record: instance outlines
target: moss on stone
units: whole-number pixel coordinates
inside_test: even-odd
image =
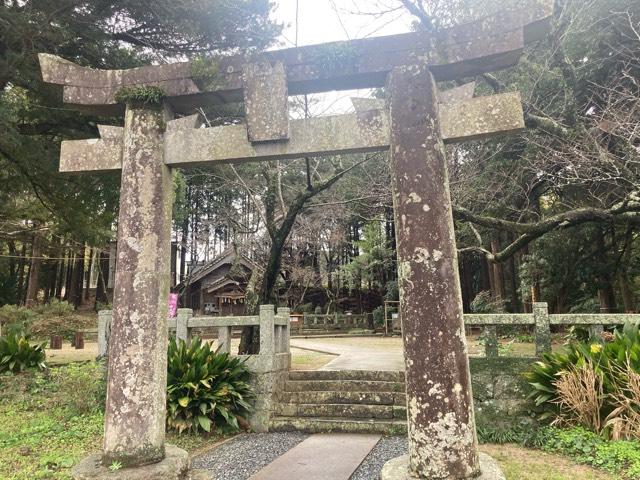
[[[118,103],[130,105],[160,105],[166,96],[165,92],[161,87],[155,86],[126,86],[119,89],[115,94],[114,98]]]
[[[191,61],[191,71],[192,79],[201,91],[214,91],[219,85],[220,76],[221,78],[219,60],[206,57],[197,57]]]

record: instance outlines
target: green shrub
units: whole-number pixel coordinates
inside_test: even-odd
[[[60,335],[67,340],[71,340],[74,336],[75,332],[91,327],[95,327],[96,321],[94,316],[89,316],[74,314],[61,316],[57,315],[39,315],[33,322],[30,329],[30,334],[35,338],[47,339],[52,335]]]
[[[10,333],[0,338],[0,373],[7,372],[17,373],[32,368],[42,369],[46,368],[45,362],[46,358],[45,349],[45,344],[35,345],[30,345],[28,337],[19,335],[14,333]]]
[[[601,339],[593,339],[588,342],[570,341],[565,351],[543,354],[542,359],[534,364],[525,375],[531,387],[530,397],[545,410],[541,418],[553,418],[557,421],[563,419],[563,406],[568,404],[561,396],[558,387],[560,380],[567,375],[592,369],[598,386],[602,391],[601,397],[597,398],[599,411],[594,413],[596,423],[602,426],[600,433],[618,438],[640,436],[640,406],[638,400],[638,392],[640,385],[640,325],[628,323],[621,329],[616,330],[610,342],[605,342]],[[581,399],[580,392],[576,392],[575,398]],[[584,391],[584,397],[592,393]],[[624,424],[633,429],[624,428]],[[580,426],[591,427],[582,423]]]
[[[377,306],[372,312],[373,319],[374,323],[376,326],[380,326],[384,325],[384,313],[385,311],[383,306]]]
[[[182,432],[186,430],[196,432],[202,430],[209,432],[213,427],[223,431],[235,431],[239,430],[238,417],[243,417],[253,409],[249,402],[253,397],[253,392],[248,383],[251,375],[243,361],[225,354],[221,354],[211,351],[209,344],[195,337],[188,346],[183,340],[170,339],[168,353],[167,424],[169,428]]]
[[[38,305],[33,307],[33,311],[40,315],[47,317],[52,316],[65,317],[73,314],[75,310],[74,306],[66,301],[62,301],[57,299],[53,299],[48,303]]]
[[[0,323],[2,330],[2,334],[14,333],[15,335],[29,333],[32,323],[38,316],[36,312],[28,308],[15,305],[5,305],[0,308]]]

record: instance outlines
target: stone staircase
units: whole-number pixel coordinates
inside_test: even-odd
[[[269,425],[269,431],[302,431],[311,433],[332,432],[367,433],[400,434],[406,432],[406,415],[404,373],[383,371],[290,371],[283,390],[279,393]]]

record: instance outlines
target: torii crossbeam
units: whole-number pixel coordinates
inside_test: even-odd
[[[521,131],[525,127],[518,93],[473,98],[474,84],[439,92],[435,81],[454,80],[515,65],[526,44],[545,35],[554,0],[528,0],[520,10],[506,11],[432,35],[422,32],[221,58],[215,66],[219,76],[209,89],[198,87],[190,62],[106,72],[85,68],[51,55],[39,55],[44,81],[63,86],[64,101],[84,111],[101,114],[125,113],[124,127],[100,126],[100,139],[62,142],[60,171],[73,172],[122,169],[122,181],[118,230],[118,250],[103,457],[103,465],[116,460],[131,468],[159,461],[165,456],[164,444],[167,329],[166,325],[172,197],[171,168],[222,162],[256,161],[319,155],[390,150],[391,155],[408,406],[409,456],[386,465],[383,479],[418,478],[438,479],[501,478],[482,471],[478,452],[458,274],[456,248],[443,142],[456,142]],[[289,121],[287,95],[387,85],[387,102],[355,98],[355,114]],[[203,129],[193,108],[207,102],[228,102],[245,101],[246,123]],[[161,105],[117,104],[115,95],[122,87],[160,86],[166,95]]]

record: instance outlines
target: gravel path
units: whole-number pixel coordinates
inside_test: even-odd
[[[383,466],[387,461],[399,456],[406,454],[408,450],[407,436],[391,436],[389,437],[383,437],[368,455],[352,476],[350,480],[378,480]]]
[[[242,435],[194,459],[191,464],[195,468],[208,470],[212,475],[212,480],[246,480],[278,457],[308,438],[308,434],[297,432],[250,434]],[[349,480],[377,480],[384,464],[391,459],[407,453],[407,438],[403,436],[383,437],[368,455]]]
[[[246,480],[265,466],[307,438],[308,434],[297,432],[284,432],[280,433],[249,434],[242,435],[194,459],[191,464],[195,468],[208,470],[212,475],[212,480]]]

